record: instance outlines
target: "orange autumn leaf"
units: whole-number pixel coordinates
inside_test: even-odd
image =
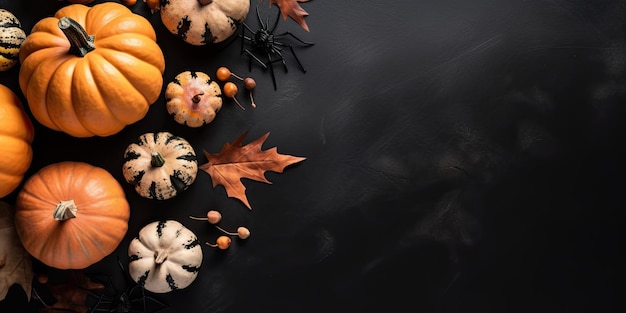
[[[224,186],[228,196],[239,199],[250,209],[252,209],[246,196],[245,191],[246,189],[241,180],[243,178],[271,184],[264,175],[266,171],[270,171],[278,173],[282,173],[287,166],[300,162],[307,158],[281,154],[279,154],[276,147],[262,151],[262,145],[269,135],[269,132],[252,142],[246,145],[242,145],[243,140],[247,133],[247,131],[237,138],[232,144],[226,143],[219,154],[211,154],[204,150],[204,153],[208,160],[207,163],[200,165],[200,169],[211,175],[212,183],[214,188],[218,185]]]
[[[279,7],[282,14],[284,20],[286,20],[288,16],[298,23],[302,28],[308,32],[309,30],[308,26],[304,18],[309,14],[300,6],[299,2],[306,2],[310,0],[270,0],[270,5],[275,4]]]

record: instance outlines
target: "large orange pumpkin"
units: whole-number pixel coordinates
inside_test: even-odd
[[[22,103],[13,91],[7,87],[0,84],[0,198],[4,197],[14,191],[22,181],[25,173],[30,166],[33,154],[31,145],[34,138],[34,129],[30,119],[23,109]]]
[[[21,63],[19,75],[19,85],[26,98],[34,118],[46,127],[63,132],[75,137],[109,136],[119,132],[126,126],[143,118],[151,105],[158,99],[162,88],[165,63],[162,51],[156,42],[155,30],[147,19],[131,11],[124,5],[114,2],[104,2],[91,7],[80,4],[71,4],[58,10],[53,17],[47,17],[37,22],[21,46],[19,58]]]
[[[116,179],[105,169],[82,162],[66,161],[47,165],[28,178],[17,196],[15,207],[15,228],[25,249],[34,257],[49,266],[60,269],[83,269],[101,260],[115,250],[127,232],[130,209],[123,189]]]

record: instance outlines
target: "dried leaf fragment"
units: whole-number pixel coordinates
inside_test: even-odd
[[[298,23],[302,28],[308,32],[309,30],[308,26],[304,18],[309,15],[299,4],[301,2],[306,2],[310,0],[270,0],[270,5],[275,4],[279,7],[282,14],[284,20],[286,20],[287,16],[291,17],[294,21]]]
[[[14,212],[13,206],[3,201],[0,201],[0,300],[4,300],[10,287],[14,284],[19,284],[24,290],[29,300],[31,296],[32,281],[33,277],[32,258],[22,245],[15,229],[13,220]]]
[[[257,181],[272,184],[264,175],[266,171],[270,171],[278,173],[282,173],[287,166],[300,162],[307,158],[283,154],[279,154],[276,147],[262,151],[262,145],[269,135],[269,131],[254,141],[244,146],[242,143],[244,138],[248,132],[246,131],[231,144],[226,143],[219,154],[211,154],[204,150],[204,153],[208,160],[208,162],[198,167],[207,173],[211,176],[213,187],[220,185],[224,186],[228,196],[239,199],[250,209],[252,209],[246,196],[245,191],[246,189],[241,180],[242,178],[246,178]]]
[[[68,278],[66,282],[53,284],[49,282],[45,283],[47,288],[56,300],[54,304],[49,305],[44,311],[47,310],[51,312],[60,311],[83,313],[91,312],[87,305],[87,298],[91,291],[104,291],[104,285],[94,281],[81,270],[70,270],[68,273]]]

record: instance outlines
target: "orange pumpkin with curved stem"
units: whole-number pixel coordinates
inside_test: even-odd
[[[36,23],[20,49],[20,61],[19,84],[35,119],[48,128],[64,132],[75,137],[109,136],[117,133],[130,124],[137,122],[145,116],[149,108],[159,97],[163,83],[165,64],[164,56],[156,41],[156,33],[149,21],[120,3],[106,2],[89,7],[81,4],[72,4],[59,9],[54,16],[45,18]]]
[[[17,195],[14,221],[16,230],[25,249],[34,257],[49,266],[60,269],[83,269],[101,260],[115,250],[127,232],[130,210],[123,188],[113,176],[105,169],[82,162],[63,161],[45,166],[30,177]]]
[[[0,199],[14,191],[19,185],[23,179],[25,173],[30,166],[33,154],[31,145],[34,138],[34,129],[30,119],[24,110],[21,102],[17,96],[12,90],[5,86],[0,84],[0,188]]]

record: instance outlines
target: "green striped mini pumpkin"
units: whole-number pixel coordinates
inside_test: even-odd
[[[128,269],[130,275],[137,284],[154,293],[164,293],[188,287],[197,277],[203,258],[202,248],[195,234],[179,222],[174,220],[166,220],[162,221],[156,221],[148,224],[141,229],[137,237],[131,240],[128,249],[129,262]]]
[[[10,69],[18,63],[18,57],[20,48],[26,37],[26,35],[22,27],[20,22],[16,16],[10,12],[4,9],[0,9],[0,71],[6,71]]]
[[[188,141],[169,132],[156,132],[154,133],[146,133],[140,136],[137,142],[129,144],[124,152],[123,175],[126,181],[134,186],[137,193],[143,197],[151,199],[164,200],[172,198],[188,188],[195,181],[198,170],[197,158],[194,150]]]

